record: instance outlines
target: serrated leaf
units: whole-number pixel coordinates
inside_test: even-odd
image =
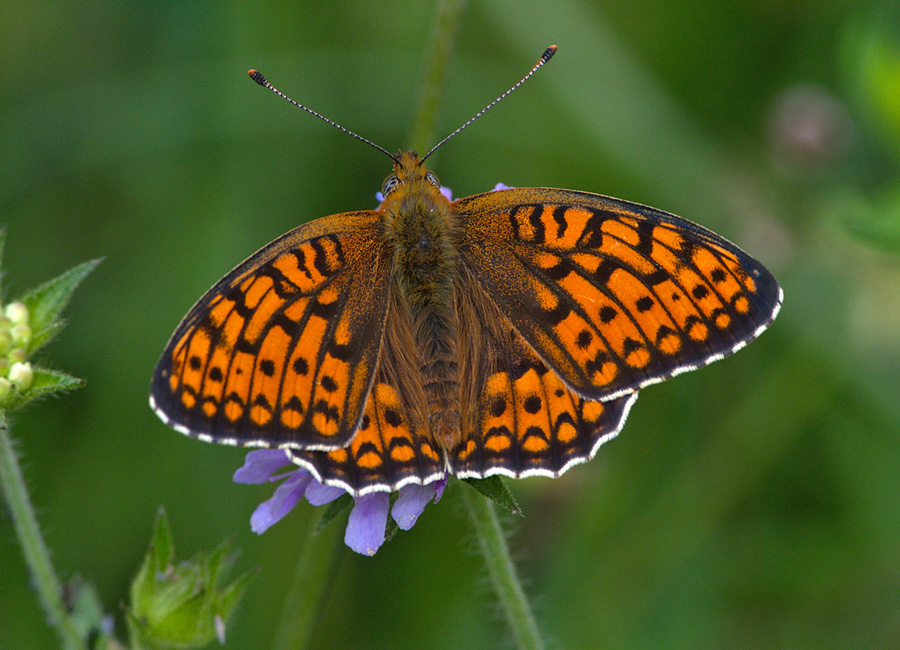
[[[483,495],[507,510],[512,514],[519,516],[524,516],[523,512],[509,489],[499,476],[495,475],[484,479],[472,479],[474,478],[463,479],[464,482]]]
[[[28,353],[32,353],[50,340],[58,331],[60,327],[59,315],[68,303],[74,291],[84,278],[100,263],[101,259],[96,259],[81,264],[65,272],[59,276],[30,291],[20,299],[25,304],[29,311],[29,319],[32,332],[32,338]]]
[[[343,495],[331,503],[320,519],[313,534],[317,534],[344,510],[354,503],[353,497],[348,493]]]
[[[75,389],[83,386],[85,382],[64,372],[34,366],[32,384],[25,392],[9,399],[6,408],[10,411],[20,408],[33,400],[50,395]]]

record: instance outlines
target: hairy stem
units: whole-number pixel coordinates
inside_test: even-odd
[[[63,602],[62,587],[51,561],[49,551],[42,537],[21,471],[9,432],[8,424],[4,413],[0,412],[0,484],[31,579],[49,623],[59,634],[63,647],[69,650],[84,650],[86,646]]]
[[[463,495],[493,587],[500,601],[508,623],[513,633],[516,645],[519,650],[539,650],[544,648],[544,643],[541,637],[529,603],[522,587],[494,506],[491,501],[467,486],[461,486],[460,491]]]
[[[346,550],[341,533],[343,528],[336,522],[331,522],[315,535],[316,519],[311,517],[310,531],[305,536],[306,542],[295,569],[292,583],[284,601],[281,618],[272,647],[278,650],[300,650],[310,647],[341,564],[341,560]]]
[[[416,116],[410,140],[413,149],[422,154],[433,145],[435,127],[443,93],[449,75],[459,23],[465,6],[465,0],[441,0],[437,6],[430,42],[431,47],[427,57],[425,74],[417,104]]]

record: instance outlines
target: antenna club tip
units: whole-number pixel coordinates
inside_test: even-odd
[[[264,76],[258,71],[254,69],[249,69],[248,74],[252,80],[262,86],[266,86],[268,82]]]
[[[544,52],[541,57],[541,60],[544,62],[548,61],[556,52],[558,48],[556,45],[550,45]]]

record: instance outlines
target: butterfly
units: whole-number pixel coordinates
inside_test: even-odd
[[[153,374],[150,404],[163,421],[183,433],[205,441],[252,447],[281,448],[323,483],[341,487],[356,496],[376,491],[394,491],[409,483],[427,484],[451,474],[460,478],[556,476],[593,457],[601,444],[619,432],[641,388],[726,357],[757,337],[775,319],[783,297],[777,281],[760,263],[720,236],[680,217],[641,205],[586,192],[545,188],[509,188],[450,201],[424,159],[411,150],[393,155],[374,145],[393,159],[393,171],[382,184],[383,200],[377,209],[335,214],[304,224],[263,247],[218,282],[193,307],[172,335]],[[553,46],[513,90],[553,55]],[[258,72],[253,79],[280,94]]]

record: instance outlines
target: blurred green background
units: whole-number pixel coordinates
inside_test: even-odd
[[[892,3],[825,1],[710,3],[697,0],[539,1],[508,3],[471,0],[463,17],[437,135],[448,133],[523,74],[550,42],[560,53],[529,84],[439,152],[431,166],[458,197],[483,191],[497,183],[567,187],[633,199],[689,217],[736,242],[771,268],[786,290],[785,306],[771,330],[737,356],[643,392],[623,433],[593,460],[559,479],[510,482],[528,517],[511,523],[510,541],[545,635],[560,648],[897,648],[900,643],[900,18]],[[63,335],[43,353],[52,365],[87,379],[87,388],[31,407],[12,421],[35,504],[59,571],[94,581],[122,636],[121,606],[143,555],[157,506],[167,506],[180,558],[211,547],[230,534],[243,552],[237,567],[261,569],[229,631],[227,648],[267,648],[313,507],[302,506],[262,537],[249,531],[249,515],[272,488],[230,482],[245,453],[188,439],[164,427],[146,406],[150,375],[168,337],[195,299],[249,253],[307,219],[371,206],[390,165],[382,156],[251,84],[244,71],[255,66],[290,95],[391,150],[407,146],[435,11],[432,2],[91,2],[5,3],[0,13],[0,219],[8,228],[4,286],[8,299],[90,257],[107,258],[76,294]],[[315,640],[315,648],[507,647],[505,632],[455,488],[371,560],[347,551]],[[8,518],[0,522],[0,648],[52,648],[57,644],[34,600]]]

